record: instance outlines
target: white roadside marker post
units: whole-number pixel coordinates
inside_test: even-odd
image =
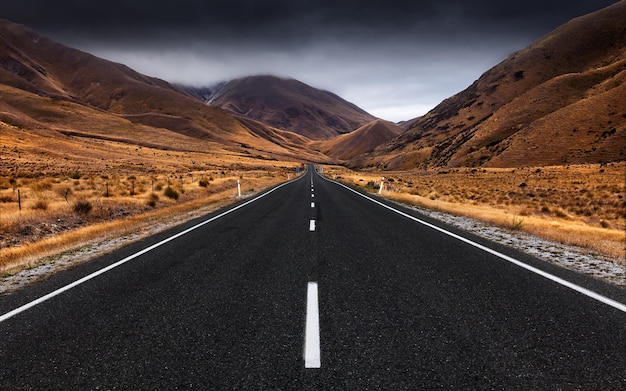
[[[383,190],[384,185],[385,177],[382,177],[379,189],[379,195],[381,195]]]
[[[238,196],[240,199],[241,195],[241,191],[240,180],[237,180],[238,190]]]

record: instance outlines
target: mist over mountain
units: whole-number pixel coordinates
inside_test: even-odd
[[[479,166],[506,167],[584,163],[604,163],[626,159],[626,28],[626,1],[621,1],[605,9],[573,20],[541,38],[528,47],[511,55],[504,61],[486,72],[467,89],[447,99],[423,117],[407,121],[408,132],[377,148],[373,153],[353,159],[351,164],[356,167],[375,167],[391,169],[403,169],[431,167]]]

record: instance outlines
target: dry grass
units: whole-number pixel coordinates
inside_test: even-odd
[[[0,119],[0,271],[16,270],[40,263],[47,256],[83,246],[89,241],[139,230],[147,219],[161,218],[170,219],[177,214],[234,201],[237,194],[237,179],[241,180],[243,194],[256,191],[285,180],[301,163],[270,158],[271,150],[262,156],[207,140],[184,136],[167,130],[138,125],[117,117],[92,115],[80,112],[81,108],[65,107],[71,103],[45,101],[45,108],[74,114],[56,129],[9,124]],[[21,103],[20,107],[32,107],[19,100],[41,98],[3,90],[8,96]]]
[[[169,220],[176,216],[207,207],[217,208],[237,200],[237,179],[241,182],[242,195],[251,194],[287,179],[290,168],[270,170],[192,172],[181,175],[157,175],[153,176],[131,175],[113,175],[83,176],[79,174],[53,178],[0,178],[0,271],[11,273],[40,264],[46,257],[82,247],[89,243],[106,238],[122,236],[140,231],[160,220]],[[170,192],[176,193],[178,197],[166,196]],[[17,201],[21,199],[21,212]]]
[[[510,229],[526,231],[542,238],[592,249],[613,257],[617,262],[626,263],[626,196],[624,178],[626,163],[617,163],[604,166],[591,165],[511,169],[456,169],[452,170],[369,173],[354,172],[341,167],[326,167],[326,175],[334,176],[349,184],[361,186],[375,192],[383,174],[388,178],[383,192],[384,196],[404,202],[479,219]]]

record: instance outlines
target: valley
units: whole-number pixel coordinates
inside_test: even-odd
[[[621,1],[603,10],[572,20],[491,68],[466,89],[440,103],[426,115],[395,124],[378,118],[328,91],[320,90],[296,80],[267,75],[243,77],[210,87],[177,85],[141,74],[129,68],[62,45],[25,26],[0,20],[0,271],[11,273],[46,261],[63,252],[74,251],[84,243],[113,235],[121,236],[156,219],[166,220],[196,210],[207,210],[238,201],[237,180],[246,196],[291,179],[304,164],[318,164],[331,177],[375,193],[381,177],[388,178],[382,196],[459,215],[466,215],[512,230],[522,230],[553,241],[569,243],[610,256],[618,264],[626,263],[626,187],[624,180],[626,149],[626,2]]]

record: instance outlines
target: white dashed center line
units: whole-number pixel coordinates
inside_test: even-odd
[[[304,356],[305,368],[321,368],[320,340],[319,323],[318,289],[318,286],[316,282],[309,282],[307,292],[307,307],[305,333]]]
[[[315,231],[316,225],[316,221],[314,220],[310,220],[310,232]]]

